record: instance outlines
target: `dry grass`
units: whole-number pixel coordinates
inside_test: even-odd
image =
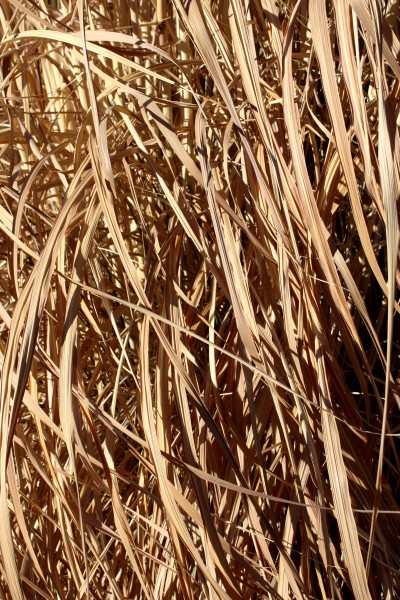
[[[399,417],[400,275],[398,268],[400,179],[400,45],[399,0],[282,1],[266,0],[112,0],[2,0],[0,4],[1,42],[0,163],[0,361],[1,365],[0,454],[0,599],[98,599],[394,599],[400,597]]]

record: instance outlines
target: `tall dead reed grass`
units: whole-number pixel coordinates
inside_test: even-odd
[[[1,39],[0,164],[0,367],[0,597],[13,599],[251,599],[394,599],[399,597],[399,330],[400,46],[399,1],[357,0],[217,0],[89,0],[3,0],[0,4]]]

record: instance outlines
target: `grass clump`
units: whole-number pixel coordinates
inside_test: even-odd
[[[397,2],[347,0],[291,2],[226,0],[50,1],[7,0],[1,3],[0,154],[0,391],[0,594],[2,598],[190,599],[394,599],[399,596],[399,324],[398,215],[400,176],[400,32]]]

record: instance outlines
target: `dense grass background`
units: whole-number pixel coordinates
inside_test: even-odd
[[[2,0],[0,7],[0,341],[0,597],[12,599],[325,599],[388,600],[400,597],[399,417],[400,275],[398,267],[400,179],[400,29],[398,0],[287,0],[112,0]]]

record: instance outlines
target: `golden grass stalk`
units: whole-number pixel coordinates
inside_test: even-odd
[[[0,5],[0,270],[0,597],[12,599],[272,599],[387,600],[399,597],[399,354],[400,38],[398,0],[271,1],[144,0],[108,2],[4,0]]]

